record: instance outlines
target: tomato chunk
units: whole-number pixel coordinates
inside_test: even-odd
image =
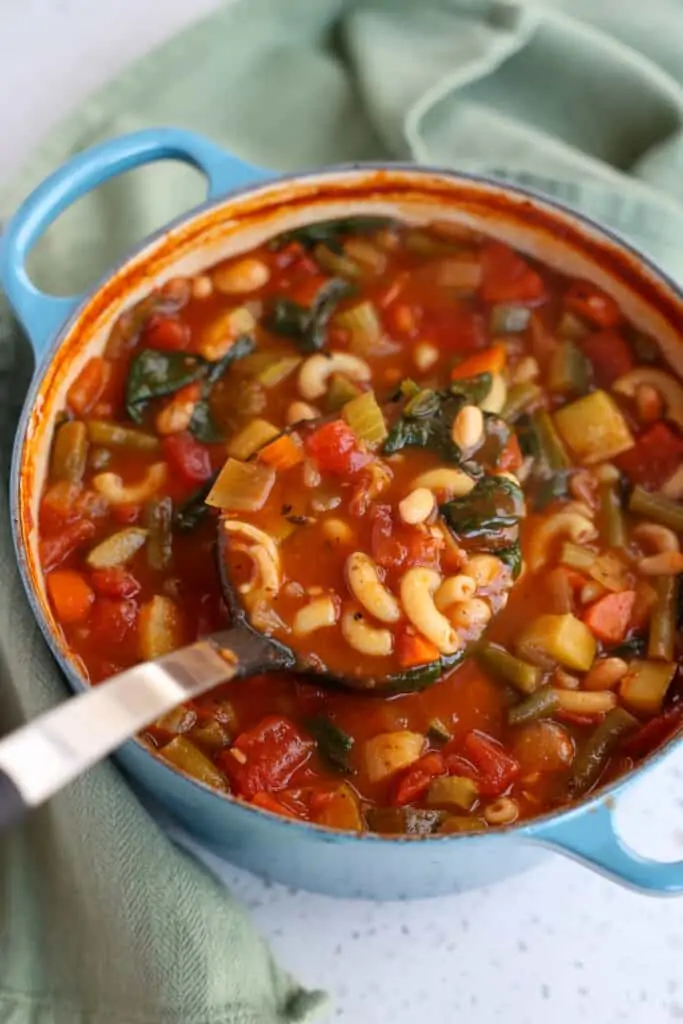
[[[406,771],[399,780],[395,790],[393,803],[399,807],[413,802],[421,797],[426,792],[432,779],[445,773],[446,767],[443,755],[435,750],[423,756]]]
[[[95,532],[95,524],[88,520],[79,520],[64,527],[59,534],[53,537],[48,537],[40,541],[39,550],[41,563],[45,571],[55,568],[59,565],[74,551],[86,541],[92,538]]]
[[[356,474],[371,461],[372,457],[364,448],[352,429],[342,420],[335,420],[322,426],[306,437],[305,444],[306,450],[315,460],[321,472],[344,477]]]
[[[189,326],[178,318],[153,314],[147,322],[143,331],[142,343],[148,347],[163,351],[181,351],[188,347],[191,336]]]
[[[121,599],[99,598],[95,603],[90,620],[91,636],[98,642],[108,648],[118,647],[129,635],[137,624],[138,608],[136,601],[129,599]]]
[[[273,792],[286,787],[292,775],[309,757],[315,745],[312,739],[305,737],[290,720],[281,716],[272,715],[265,718],[251,730],[241,733],[231,748],[220,755],[220,765],[230,780],[235,791],[244,797],[253,798],[259,792]]]
[[[622,316],[618,305],[612,298],[592,283],[580,281],[575,281],[570,286],[564,296],[564,303],[565,307],[596,326],[604,328],[614,327],[621,322]]]
[[[475,780],[478,784],[479,792],[485,796],[497,796],[505,792],[519,774],[520,766],[517,760],[507,753],[499,743],[480,731],[472,730],[465,738],[461,745],[455,746],[452,741],[443,748],[449,775],[468,774],[468,762],[476,771]],[[449,756],[453,750],[455,758]]]
[[[617,593],[610,593],[590,605],[583,616],[583,620],[596,638],[607,643],[619,643],[625,639],[631,625],[631,619],[636,597],[636,591],[627,590]]]
[[[514,472],[522,466],[523,458],[517,437],[512,434],[501,453],[498,462],[498,470],[505,471]]]
[[[634,356],[625,338],[617,330],[607,329],[585,335],[580,342],[580,347],[592,364],[595,381],[597,385],[603,388],[609,388],[616,379],[628,372],[635,366]]]
[[[91,572],[90,581],[93,588],[97,594],[104,597],[125,598],[132,598],[141,590],[141,585],[134,576],[121,566],[102,569],[96,569]]]
[[[177,473],[185,484],[196,485],[206,482],[212,475],[212,469],[209,450],[206,446],[197,441],[189,432],[185,431],[165,437],[162,443],[163,453],[169,464],[172,473]]]
[[[545,297],[545,287],[541,276],[518,254],[504,243],[492,241],[484,244],[482,250],[483,280],[480,293],[485,302],[498,303],[535,303]]]
[[[633,484],[639,484],[649,489],[659,490],[683,462],[683,437],[666,423],[658,422],[639,437],[634,446],[628,451],[617,457],[615,461],[618,466],[628,477]]]

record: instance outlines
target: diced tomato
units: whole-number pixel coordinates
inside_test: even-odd
[[[544,298],[545,288],[541,276],[518,254],[506,244],[490,240],[482,246],[482,264],[483,280],[480,293],[484,301],[494,303],[534,303]]]
[[[391,507],[387,505],[374,505],[371,510],[372,525],[371,536],[371,552],[376,563],[384,568],[399,568],[405,560],[407,549],[395,535],[395,527]]]
[[[588,282],[576,281],[569,286],[563,300],[565,308],[581,317],[590,323],[603,328],[615,327],[621,322],[622,317],[618,304],[595,285]]]
[[[81,485],[66,481],[59,481],[48,488],[43,495],[40,507],[40,526],[50,532],[60,530],[64,525],[77,516],[76,504],[81,492]]]
[[[252,729],[239,735],[232,748],[222,753],[219,758],[220,766],[228,776],[235,791],[240,795],[251,798],[260,792],[272,792],[286,787],[292,775],[309,757],[315,745],[313,740],[302,735],[291,721],[281,716],[272,715],[266,717]]]
[[[57,536],[44,538],[40,541],[39,550],[41,564],[44,570],[48,571],[58,566],[75,550],[82,544],[93,537],[95,530],[95,524],[88,520],[79,520],[65,526]]]
[[[56,570],[47,576],[47,589],[58,619],[63,624],[71,624],[84,621],[89,613],[95,597],[94,592],[81,574],[71,570]]]
[[[165,457],[169,464],[172,474],[177,473],[185,484],[196,485],[206,482],[212,476],[212,469],[209,449],[204,445],[196,440],[189,432],[185,431],[163,438],[162,449]]]
[[[609,388],[616,379],[633,369],[635,362],[634,356],[627,342],[621,334],[615,330],[608,329],[586,334],[580,341],[580,347],[591,363],[596,384],[603,388]]]
[[[91,637],[104,646],[112,648],[121,644],[136,626],[138,615],[138,607],[135,600],[125,599],[98,598],[93,608],[90,621]]]
[[[621,753],[636,759],[642,758],[654,750],[668,738],[680,725],[683,720],[683,705],[678,705],[668,710],[644,724],[640,729],[626,737],[620,748]]]
[[[125,598],[134,597],[142,587],[136,578],[121,566],[103,569],[96,569],[91,572],[90,579],[91,584],[97,594],[104,597]]]
[[[398,806],[409,804],[420,798],[428,788],[432,779],[445,773],[446,767],[443,755],[439,752],[430,752],[422,757],[412,765],[399,779],[394,792],[393,803]]]
[[[355,475],[372,460],[372,456],[365,450],[355,433],[342,419],[324,424],[305,438],[305,450],[314,458],[321,472],[343,477]]]
[[[163,351],[180,351],[186,349],[191,339],[191,333],[188,324],[176,317],[153,314],[146,323],[142,336],[142,344],[147,347]]]
[[[666,423],[658,422],[639,437],[633,447],[615,459],[616,464],[628,477],[631,482],[653,490],[659,490],[683,462],[683,437]]]
[[[312,306],[322,288],[326,285],[328,278],[318,273],[315,275],[307,275],[294,283],[290,289],[288,298],[292,301],[305,308],[308,308]]]
[[[517,760],[507,753],[500,744],[484,733],[475,730],[467,734],[460,748],[460,752],[464,757],[466,762],[470,762],[477,771],[477,780],[480,793],[486,796],[497,796],[505,792],[521,771]],[[448,774],[457,774],[453,770],[453,762],[447,760]]]
[[[485,373],[500,374],[505,369],[507,354],[505,348],[502,344],[496,344],[479,353],[472,355],[455,365],[451,371],[451,379],[455,381],[465,379]]]
[[[636,596],[636,592],[632,590],[627,590],[616,593],[610,593],[590,605],[584,613],[583,620],[596,638],[607,643],[618,643],[624,641],[631,625],[631,619]]]
[[[398,534],[399,541],[406,549],[404,564],[407,567],[421,566],[438,567],[440,554],[443,543],[440,538],[434,536],[427,530],[421,530],[416,527],[402,526]]]
[[[439,657],[439,649],[430,641],[406,627],[397,634],[397,654],[401,667],[406,669],[436,661]]]
[[[519,444],[516,435],[511,435],[508,441],[500,454],[498,462],[498,469],[502,471],[510,472],[514,472],[522,466],[523,458]]]
[[[489,341],[484,319],[481,315],[464,310],[457,310],[448,316],[440,334],[443,347],[452,352],[459,353],[464,355],[477,352],[485,348]]]
[[[112,518],[122,525],[129,525],[138,521],[141,514],[142,509],[139,504],[131,503],[125,503],[112,506],[111,511]]]
[[[253,805],[279,815],[294,819],[298,817],[279,800],[271,794],[267,792],[257,792],[252,798],[250,802]]]
[[[100,357],[96,357],[89,359],[67,391],[67,404],[73,413],[79,415],[85,415],[99,399],[111,374],[112,365]]]

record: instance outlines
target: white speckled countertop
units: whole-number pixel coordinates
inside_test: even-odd
[[[491,888],[444,899],[404,904],[374,904],[357,901],[338,901],[266,885],[246,873],[206,858],[249,909],[285,965],[308,985],[326,987],[334,998],[328,1022],[412,1024],[416,1021],[491,1024],[503,1019],[509,1024],[562,1024],[579,1020],[604,1024],[656,1024],[683,1019],[683,900],[661,900],[633,894],[558,856],[552,856],[536,871]],[[216,0],[118,0],[114,5],[82,0],[25,0],[20,4],[0,3],[0,87],[12,100],[3,104],[3,144],[0,150],[0,178],[12,171],[45,130],[90,90],[193,18],[217,6]],[[624,834],[643,854],[672,858],[683,856],[683,748],[619,802]]]

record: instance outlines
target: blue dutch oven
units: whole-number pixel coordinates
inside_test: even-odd
[[[174,276],[190,274],[298,224],[351,213],[390,214],[416,223],[449,218],[489,232],[571,275],[591,279],[612,294],[636,325],[658,336],[669,362],[683,375],[683,297],[679,289],[640,254],[590,220],[528,192],[489,180],[444,170],[405,165],[351,166],[277,177],[250,166],[191,132],[161,127],[121,137],[84,152],[59,169],[29,196],[8,224],[0,249],[0,280],[34,348],[36,367],[16,436],[11,484],[12,524],[20,571],[31,607],[54,656],[75,691],[83,690],[87,683],[51,612],[37,555],[37,513],[55,419],[69,385],[89,357],[101,352],[112,322],[153,287]],[[618,837],[613,820],[614,796],[670,751],[675,739],[607,789],[559,812],[490,833],[419,838],[347,834],[278,817],[213,791],[162,762],[139,741],[128,741],[115,756],[132,779],[184,825],[193,836],[227,859],[261,875],[294,886],[347,897],[398,898],[432,896],[487,884],[530,866],[547,848],[564,853],[621,883],[655,894],[683,891],[683,863],[659,863],[639,857]],[[67,298],[45,295],[32,284],[24,268],[28,252],[58,215],[81,195],[120,173],[162,159],[179,159],[203,171],[208,181],[208,201],[148,239],[107,275],[90,293]]]

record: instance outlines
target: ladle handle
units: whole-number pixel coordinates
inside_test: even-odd
[[[275,645],[239,626],[151,661],[139,664],[66,701],[0,740],[0,829],[14,823],[29,809],[40,804],[152,722],[181,703],[234,678],[290,666],[286,655]]]

